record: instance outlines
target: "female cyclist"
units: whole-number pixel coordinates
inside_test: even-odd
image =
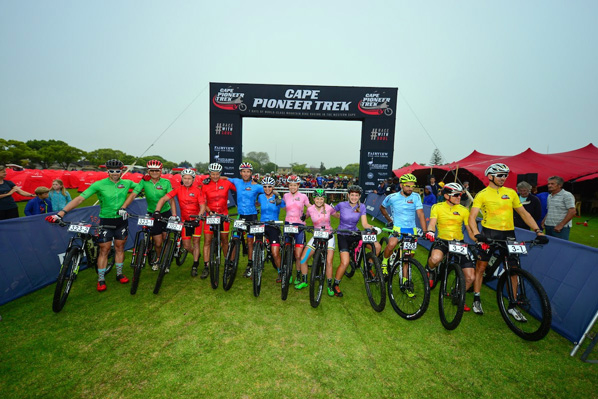
[[[357,225],[360,220],[364,229],[371,229],[374,227],[367,222],[365,205],[359,201],[362,193],[362,187],[355,185],[348,186],[348,201],[337,204],[334,208],[337,212],[334,216],[340,219],[338,229],[356,231],[358,231]],[[336,276],[332,287],[333,295],[340,297],[344,296],[339,287],[341,280],[350,261],[350,257],[349,248],[353,242],[358,242],[361,238],[357,235],[348,235],[341,232],[337,234],[340,258],[340,265],[337,269]],[[380,244],[375,242],[376,254],[380,252]]]
[[[259,195],[257,199],[260,205],[261,212],[260,221],[278,221],[279,219],[280,209],[286,206],[284,201],[273,191],[275,182],[273,178],[269,177],[265,177],[261,182],[264,192],[265,193]],[[280,249],[280,229],[275,226],[267,225],[265,228],[265,235],[270,243],[273,260],[278,273],[277,283],[281,283],[280,274],[280,264],[281,260]]]
[[[289,192],[283,195],[283,199],[286,205],[286,211],[285,224],[295,225],[299,225],[303,226],[306,216],[304,213],[304,207],[309,207],[311,205],[307,196],[303,193],[298,192],[298,191],[301,180],[297,175],[292,175],[287,178]],[[301,279],[301,275],[300,262],[305,240],[305,232],[302,230],[295,235],[295,248],[294,253],[297,273],[296,282]]]

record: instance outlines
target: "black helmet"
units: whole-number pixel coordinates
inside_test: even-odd
[[[107,169],[122,169],[124,165],[120,160],[116,159],[110,159],[112,160],[108,160],[105,165]]]
[[[350,185],[348,188],[348,193],[355,192],[359,193],[360,195],[362,192],[362,188],[360,186],[356,185]]]

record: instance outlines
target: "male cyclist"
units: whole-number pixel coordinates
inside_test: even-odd
[[[241,178],[229,178],[228,180],[235,185],[237,196],[237,202],[238,218],[250,222],[257,221],[257,214],[256,203],[258,195],[265,193],[262,185],[256,183],[252,178],[253,167],[250,163],[242,162],[239,167]],[[248,264],[244,276],[248,278],[251,277],[252,267],[252,260],[253,244],[254,240],[253,235],[247,234],[248,256]]]
[[[401,191],[389,195],[385,198],[380,207],[381,212],[388,222],[387,227],[393,227],[393,231],[412,234],[416,234],[416,216],[419,220],[422,230],[426,231],[426,223],[421,198],[419,194],[413,192],[417,180],[415,176],[411,174],[404,174],[399,179]],[[382,268],[383,274],[387,274],[388,260],[399,241],[396,237],[391,236],[383,253],[383,257]],[[388,215],[387,208],[391,208],[392,218]]]
[[[147,214],[154,214],[158,202],[164,195],[172,190],[170,181],[161,177],[163,164],[158,160],[149,160],[146,165],[148,172],[137,185],[133,191],[128,197],[118,213],[123,217],[129,217],[126,209],[139,194],[143,191],[147,202]],[[158,270],[159,258],[161,251],[163,241],[166,237],[166,223],[156,219],[153,225],[150,229],[154,245],[155,251],[157,255],[156,259],[152,265],[152,270]],[[168,218],[172,215],[170,209],[175,207],[174,199],[172,199],[161,208],[161,218]]]
[[[503,240],[515,240],[513,209],[517,212],[524,222],[538,235],[538,243],[545,243],[549,241],[542,233],[533,217],[523,207],[516,191],[503,186],[509,174],[510,170],[506,164],[496,163],[491,165],[486,169],[485,173],[489,181],[488,186],[477,194],[474,199],[469,218],[469,225],[476,239],[481,245],[481,249],[478,253],[475,274],[473,312],[479,315],[483,315],[480,294],[485,269],[491,256],[497,249],[492,245],[487,245],[492,239]],[[525,318],[514,305],[509,305],[508,311],[517,321],[526,322]],[[482,232],[478,230],[476,218],[481,209],[483,213]],[[509,257],[508,261],[510,266],[516,266],[516,257]]]
[[[204,181],[202,192],[206,198],[207,212],[228,215],[228,195],[230,190],[237,190],[232,182],[221,178],[222,165],[215,163],[211,163],[208,167],[210,177]],[[207,278],[209,274],[209,268],[208,263],[210,247],[213,237],[213,233],[210,226],[206,223],[204,229],[204,269],[200,277],[203,279]],[[221,234],[222,251],[226,256],[228,249],[228,242],[229,222],[224,222]]]
[[[438,238],[449,241],[454,240],[462,241],[464,237],[462,229],[464,225],[471,239],[475,239],[472,231],[468,224],[469,210],[460,204],[461,197],[465,191],[459,183],[448,183],[442,188],[441,193],[446,201],[434,204],[431,209],[430,216],[426,238],[434,243],[432,247],[428,261],[428,267],[433,270],[438,266],[444,257],[448,252],[448,247],[446,241],[435,241],[435,236],[436,227],[438,227]],[[468,254],[461,257],[461,267],[465,276],[466,290],[472,285],[475,278],[474,265]],[[466,304],[463,310],[468,311],[472,310]]]
[[[92,184],[77,197],[70,201],[62,210],[58,211],[56,215],[48,216],[46,221],[57,223],[71,210],[75,208],[86,199],[96,193],[100,203],[100,225],[116,226],[114,229],[104,229],[98,240],[99,246],[99,253],[97,262],[98,270],[98,277],[97,290],[101,292],[106,291],[105,274],[109,252],[114,238],[115,256],[115,264],[117,272],[116,280],[122,284],[129,283],[128,278],[123,275],[124,248],[128,234],[128,228],[127,215],[119,215],[119,211],[127,198],[130,189],[134,189],[136,185],[132,180],[121,180],[123,164],[120,160],[112,159],[105,164],[109,176]]]
[[[174,202],[174,197],[177,197],[181,214],[181,220],[186,221],[192,220],[191,215],[202,215],[205,211],[205,207],[206,200],[200,188],[193,184],[196,173],[193,169],[188,168],[181,171],[181,185],[165,194],[158,202],[155,209],[154,217],[158,217],[164,205],[170,201]],[[200,222],[197,227],[185,227],[182,231],[181,239],[184,247],[193,257],[193,262],[191,272],[191,277],[196,277],[198,273],[198,268],[201,249],[200,244],[202,226]],[[178,220],[176,213],[176,207],[173,206],[171,220]]]
[[[263,194],[258,195],[258,200],[261,212],[260,221],[278,221],[279,219],[280,210],[286,206],[285,203],[280,196],[274,193],[274,188],[275,180],[270,177],[265,177],[261,182],[264,192]],[[280,229],[276,226],[266,225],[265,230],[265,237],[269,240],[274,264],[278,272],[277,282],[281,283],[280,274],[280,264],[281,260],[280,249]]]
[[[292,175],[287,178],[289,192],[284,194],[283,199],[286,205],[286,209],[285,224],[304,226],[306,217],[304,213],[304,208],[309,208],[311,205],[308,198],[305,194],[298,191],[301,180],[298,176]],[[296,276],[295,283],[300,284],[302,275],[300,265],[301,257],[305,241],[305,231],[301,230],[298,234],[295,235],[295,247],[294,252],[296,268]]]

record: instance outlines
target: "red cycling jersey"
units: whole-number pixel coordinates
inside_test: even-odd
[[[229,180],[220,179],[216,182],[211,181],[207,184],[204,184],[202,190],[207,202],[207,206],[210,211],[221,214],[228,214],[228,210],[227,203],[229,190],[237,191],[235,187]]]
[[[170,200],[176,196],[178,199],[182,220],[189,220],[191,215],[198,215],[200,210],[200,205],[206,203],[205,197],[202,191],[197,186],[186,187],[182,185],[166,194],[166,195]]]

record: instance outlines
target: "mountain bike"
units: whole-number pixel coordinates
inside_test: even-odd
[[[388,281],[387,286],[389,300],[393,308],[398,315],[408,320],[415,320],[421,317],[426,311],[429,305],[430,297],[430,288],[425,269],[414,257],[414,252],[417,247],[417,238],[422,236],[406,233],[402,233],[391,229],[383,228],[383,231],[389,233],[389,236],[396,237],[399,241],[396,247],[388,260],[389,270],[387,277]],[[388,242],[388,238],[384,237],[381,241],[381,244]]]
[[[538,280],[529,272],[520,267],[520,256],[528,253],[526,244],[530,244],[530,249],[538,243],[534,240],[518,242],[514,241],[493,239],[488,243],[498,247],[504,270],[499,276],[496,289],[498,305],[501,314],[508,327],[518,336],[528,341],[539,341],[549,333],[552,317],[551,305],[544,289]]]
[[[317,228],[310,226],[305,226],[303,230],[313,232],[313,246],[315,250],[311,266],[309,290],[310,304],[313,308],[317,308],[320,304],[323,290],[326,283],[326,272],[328,249],[328,241],[334,233],[334,231],[328,231],[325,227]]]
[[[94,267],[97,274],[97,261],[99,254],[99,247],[97,240],[101,232],[106,229],[115,228],[115,226],[101,225],[95,225],[85,222],[68,222],[62,221],[58,223],[61,227],[68,226],[68,232],[75,233],[70,239],[66,249],[65,254],[57,280],[53,298],[52,307],[53,311],[57,313],[63,309],[73,284],[77,277],[82,259],[85,255],[87,263],[87,267]],[[114,265],[115,251],[113,245],[108,256],[108,263],[106,269],[106,274],[111,270]]]
[[[262,276],[264,267],[266,254],[265,241],[265,226],[268,225],[274,226],[284,223],[280,221],[256,221],[254,222],[248,223],[249,229],[249,234],[254,235],[253,251],[252,258],[253,262],[252,271],[253,293],[255,297],[260,296]]]
[[[243,238],[243,234],[248,228],[248,226],[244,219],[235,219],[233,223],[229,244],[225,260],[223,271],[223,288],[226,292],[231,288],[235,280],[238,268],[239,259],[239,255],[241,248],[244,248],[245,243]]]
[[[131,261],[131,266],[133,269],[133,276],[130,291],[131,295],[136,294],[138,287],[142,268],[144,268],[147,260],[151,263],[155,261],[156,255],[150,231],[155,221],[154,218],[148,215],[138,215],[130,214],[129,217],[137,219],[137,225],[142,228],[136,233]]]
[[[337,230],[337,233],[353,235],[362,237],[359,241],[351,243],[349,247],[350,263],[349,267],[353,267],[352,276],[357,268],[361,270],[364,281],[367,296],[371,306],[377,312],[382,312],[386,304],[386,288],[381,266],[380,260],[376,254],[376,249],[374,244],[377,240],[376,232],[371,230],[358,231],[346,230]]]
[[[305,228],[305,225],[299,225],[285,224],[283,228],[283,237],[282,241],[284,244],[281,255],[281,299],[286,300],[288,295],[288,291],[292,281],[293,266],[295,262],[295,257],[294,253],[295,245],[295,238],[298,233]]]
[[[170,265],[171,265],[174,258],[179,259],[183,256],[182,237],[182,232],[183,228],[188,227],[193,228],[197,227],[202,217],[195,215],[191,215],[192,221],[174,221],[167,219],[162,219],[167,222],[166,228],[167,236],[163,243],[162,249],[160,254],[159,271],[153,293],[158,294],[162,284],[164,276],[169,272]]]
[[[219,280],[219,272],[221,260],[221,240],[220,233],[225,222],[230,222],[232,217],[237,215],[227,215],[214,213],[206,216],[205,221],[212,229],[213,235],[209,253],[209,262],[210,282],[213,289],[218,289]],[[227,254],[227,258],[231,254],[230,250]],[[229,276],[234,279],[233,275],[237,275],[234,273]],[[238,260],[238,251],[236,257]],[[230,285],[232,285],[231,281]]]

